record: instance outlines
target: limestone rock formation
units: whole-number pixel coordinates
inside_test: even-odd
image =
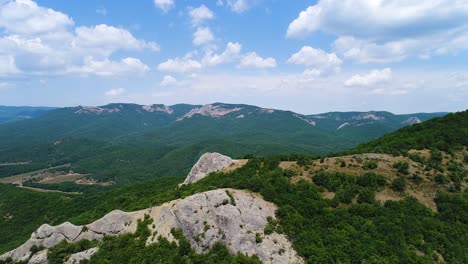
[[[216,118],[222,117],[233,112],[237,112],[243,109],[241,107],[229,108],[224,107],[221,105],[214,105],[208,104],[199,108],[195,108],[190,111],[183,116],[177,119],[177,121],[179,121],[184,120],[184,119],[193,117],[194,115],[198,115]]]
[[[273,233],[268,235],[264,234],[264,229],[268,222],[268,217],[275,218],[276,206],[264,200],[257,194],[242,190],[226,189],[219,189],[193,195],[186,198],[172,201],[156,207],[129,213],[114,211],[94,223],[84,226],[77,226],[67,223],[54,227],[46,225],[40,227],[25,244],[12,251],[0,256],[0,261],[10,257],[14,260],[28,261],[31,253],[30,248],[34,245],[50,248],[64,240],[75,242],[84,239],[90,240],[94,239],[101,240],[104,235],[117,235],[129,232],[135,232],[138,220],[149,214],[154,223],[147,227],[153,229],[153,233],[165,237],[170,241],[175,239],[170,232],[172,228],[180,228],[193,247],[198,252],[205,252],[218,241],[222,243],[234,254],[241,253],[249,255],[257,255],[263,263],[304,263],[303,259],[297,255],[288,239],[282,234]],[[82,258],[89,257],[98,249],[90,249],[86,251],[74,254],[66,263],[71,263]],[[45,254],[32,256],[43,262]],[[153,237],[149,237],[147,244],[155,243]],[[261,241],[256,237],[262,237]]]
[[[93,255],[98,252],[99,249],[96,247],[92,248],[91,248],[82,252],[76,253],[71,255],[70,258],[63,264],[78,264],[82,261],[85,260],[89,260],[92,256]]]
[[[237,162],[237,160],[234,160],[227,156],[217,153],[204,153],[199,159],[195,165],[194,165],[183,183],[183,184],[187,184],[194,183],[202,179],[211,173],[219,171],[224,169]]]
[[[417,124],[422,122],[419,118],[415,117],[411,117],[407,119],[402,122],[401,123],[401,124],[406,125],[410,125]]]
[[[136,223],[134,213],[127,213],[117,210],[111,212],[99,220],[91,224],[83,226],[76,226],[68,222],[62,224],[54,227],[47,224],[45,224],[40,227],[33,233],[28,241],[19,247],[1,256],[0,257],[0,261],[10,257],[14,260],[21,261],[27,261],[31,253],[30,250],[32,246],[41,246],[46,248],[50,248],[65,240],[69,242],[76,242],[84,239],[89,240],[100,240],[106,235],[115,235],[132,232],[136,232],[137,221]]]

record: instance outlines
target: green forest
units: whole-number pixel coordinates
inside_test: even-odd
[[[277,204],[276,220],[271,220],[264,230],[266,234],[274,232],[285,234],[292,242],[295,250],[309,263],[468,263],[468,190],[461,188],[466,183],[467,173],[462,164],[453,163],[443,164],[442,151],[451,155],[467,146],[466,138],[466,123],[467,111],[399,130],[380,139],[360,146],[352,151],[373,151],[372,146],[380,145],[379,151],[398,154],[405,150],[422,148],[433,149],[431,158],[418,160],[414,157],[409,157],[423,165],[429,170],[448,171],[449,179],[441,174],[433,178],[434,184],[447,184],[450,180],[456,186],[437,193],[435,201],[437,207],[436,213],[411,197],[382,203],[376,200],[376,193],[385,189],[404,193],[408,180],[418,182],[418,177],[409,174],[407,162],[397,162],[392,165],[398,176],[392,180],[373,172],[377,164],[371,160],[362,164],[368,172],[358,175],[320,171],[314,174],[310,183],[304,180],[292,183],[291,179],[297,175],[294,171],[279,168],[279,162],[283,160],[295,161],[303,167],[319,157],[300,154],[287,154],[264,157],[248,156],[249,161],[245,166],[228,173],[214,173],[194,184],[177,187],[184,177],[160,177],[150,181],[88,192],[83,194],[43,193],[0,184],[0,251],[5,253],[23,243],[35,229],[44,223],[57,224],[67,221],[77,224],[86,224],[96,220],[115,209],[133,211],[150,207],[205,191],[221,188],[232,188],[249,190],[261,194],[266,200]],[[137,233],[115,237],[107,237],[102,241],[82,241],[76,244],[61,243],[48,252],[51,263],[59,263],[71,254],[97,245],[101,250],[91,258],[90,263],[150,263],[152,256],[158,255],[159,263],[258,263],[256,256],[231,255],[224,245],[218,244],[205,254],[195,253],[179,230],[172,230],[173,234],[179,239],[179,243],[171,243],[162,238],[150,246],[144,246],[142,242],[148,235],[149,219],[144,218],[140,224]],[[322,197],[322,192],[335,192],[335,196],[330,199]]]

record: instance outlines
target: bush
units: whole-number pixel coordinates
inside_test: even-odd
[[[423,179],[422,177],[416,174],[413,174],[411,178],[411,179],[414,183],[418,185],[422,183]]]
[[[434,178],[434,182],[438,183],[439,184],[446,184],[450,182],[450,181],[447,177],[442,174],[438,173]]]
[[[366,188],[361,191],[358,196],[358,203],[362,204],[365,203],[371,204],[375,203],[375,193],[371,190]]]
[[[381,175],[379,175],[372,173],[365,173],[365,174],[357,178],[357,184],[363,187],[372,189],[373,190],[377,190],[380,188],[385,186],[387,181],[385,177]]]
[[[366,170],[370,170],[375,169],[378,167],[378,162],[375,160],[368,160],[370,161],[366,161],[363,165],[362,168]]]
[[[393,164],[393,167],[397,169],[398,171],[398,173],[406,175],[409,174],[409,164],[406,162],[402,161],[398,161]]]
[[[403,192],[405,190],[406,186],[406,178],[400,176],[400,177],[395,178],[392,182],[391,186],[392,190],[400,192]]]

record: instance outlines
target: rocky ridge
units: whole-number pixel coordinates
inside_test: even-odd
[[[16,261],[26,261],[30,263],[47,263],[47,249],[51,248],[65,240],[72,243],[82,240],[102,240],[104,236],[131,233],[136,231],[139,219],[149,216],[153,221],[148,227],[153,235],[146,240],[147,245],[157,242],[156,235],[164,237],[171,241],[176,240],[171,233],[172,228],[180,228],[196,252],[201,253],[208,251],[215,243],[221,242],[234,254],[256,255],[264,263],[304,263],[303,259],[298,255],[285,235],[276,233],[265,234],[264,230],[268,223],[268,219],[275,219],[276,205],[266,201],[259,195],[245,190],[225,189],[217,189],[176,200],[151,208],[134,212],[113,211],[102,218],[88,225],[77,226],[67,222],[57,226],[52,226],[45,224],[38,228],[24,244],[15,249],[0,256],[0,260],[12,259]],[[218,153],[204,153],[193,167],[183,184],[188,184],[196,182],[213,172],[228,168],[237,161]],[[85,251],[73,254],[65,263],[78,263],[82,260],[90,259],[99,249],[92,248]],[[32,255],[31,250],[33,246],[42,247],[46,249]]]
[[[16,249],[0,256],[0,260],[11,258],[16,261],[34,261],[34,263],[45,263],[47,250],[42,251],[32,256],[30,250],[34,245],[46,248],[51,248],[64,240],[71,242],[77,242],[81,240],[102,240],[105,235],[117,235],[135,232],[138,221],[146,215],[153,219],[153,225],[148,226],[154,235],[160,235],[171,241],[175,240],[171,233],[171,228],[180,228],[195,250],[200,253],[208,251],[217,242],[222,242],[233,254],[242,253],[248,255],[257,255],[263,263],[304,263],[301,257],[297,255],[290,242],[283,234],[274,233],[266,235],[264,231],[270,217],[274,220],[276,206],[264,200],[260,195],[243,190],[225,189],[219,189],[196,194],[183,199],[175,200],[156,207],[134,212],[113,211],[99,220],[88,225],[76,226],[70,223],[65,223],[58,226],[43,225],[34,233],[28,241]],[[66,263],[75,263],[79,260],[90,258],[98,249],[94,248],[86,251],[74,254]],[[148,245],[155,242],[155,238],[150,236],[147,241]],[[256,238],[262,237],[261,242]]]

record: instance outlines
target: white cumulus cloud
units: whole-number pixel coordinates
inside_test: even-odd
[[[175,6],[175,4],[174,0],[154,0],[154,4],[160,9],[164,12],[166,13]]]
[[[135,38],[128,30],[104,24],[92,26],[80,26],[75,28],[72,20],[67,15],[39,5],[30,0],[17,0],[15,1],[0,1],[0,31],[4,33],[0,38],[0,56],[2,60],[1,72],[18,75],[57,75],[78,73],[87,75],[108,76],[117,76],[121,74],[146,72],[149,68],[137,58],[110,59],[110,56],[122,50],[140,51],[144,49],[158,51],[159,47],[156,43]]]
[[[294,54],[288,59],[288,63],[303,65],[310,69],[314,69],[321,72],[322,74],[334,72],[339,72],[342,62],[342,61],[336,54],[332,53],[328,53],[320,49],[316,49],[312,47],[308,46],[303,46],[300,51]]]
[[[126,92],[126,89],[122,88],[114,88],[116,89],[112,89],[106,92],[105,91],[105,96],[112,97],[121,95]]]
[[[55,11],[51,9],[38,6],[34,1],[28,0],[18,0],[14,1],[10,1],[3,3],[0,2],[0,27],[3,27],[8,33],[15,34],[28,34],[26,35],[44,33],[54,31],[65,31],[68,26],[72,26],[74,23],[72,19],[65,14]]]
[[[200,70],[202,67],[201,63],[189,57],[181,58],[176,57],[178,58],[173,59],[169,59],[166,61],[159,64],[157,68],[160,71],[166,72],[185,73],[194,72],[192,71]]]
[[[239,66],[239,67],[244,68],[273,68],[277,66],[276,60],[273,58],[263,58],[258,55],[254,51],[242,56]]]
[[[160,84],[160,86],[169,86],[173,85],[177,83],[177,79],[174,77],[170,75],[165,75],[161,81]]]
[[[79,27],[75,29],[76,37],[72,44],[73,45],[78,47],[103,49],[110,52],[120,49],[136,50],[146,48],[148,48],[158,52],[159,46],[153,42],[145,42],[145,41],[136,39],[130,32],[124,29],[106,25],[105,23],[91,27]]]
[[[382,70],[373,70],[368,73],[364,75],[355,75],[350,78],[343,83],[347,86],[369,86],[384,82],[391,80],[392,76],[392,72],[390,68],[386,68]],[[373,91],[378,92],[384,91],[382,89],[382,88],[378,88]]]
[[[214,14],[213,13],[209,8],[202,4],[200,7],[196,8],[193,9],[189,11],[189,14],[191,18],[193,26],[194,25],[198,25],[202,23],[203,21],[212,19],[214,18]]]
[[[231,62],[240,58],[240,54],[242,47],[243,46],[239,43],[228,42],[224,51],[220,54],[214,54],[210,53],[206,54],[202,60],[203,65],[212,66],[218,65],[219,64]]]
[[[214,37],[209,27],[198,27],[196,31],[193,36],[193,43],[198,46],[206,44],[214,40]]]
[[[379,63],[393,61],[400,61],[410,56],[418,56],[424,58],[436,55],[452,53],[468,49],[468,1],[449,1],[432,0],[420,1],[395,0],[391,1],[347,0],[320,0],[314,5],[310,6],[301,12],[289,25],[286,36],[290,38],[297,37],[305,37],[316,31],[320,31],[337,36],[338,40],[334,43],[338,53],[344,57],[363,63]]]
[[[234,12],[238,13],[242,13],[250,8],[251,7],[250,3],[251,5],[252,0],[227,0],[227,4],[231,9]]]
[[[80,67],[74,68],[68,70],[69,73],[74,73],[86,75],[94,75],[106,77],[119,76],[128,75],[143,74],[149,71],[149,67],[136,58],[125,58],[119,61],[112,61],[108,59],[100,60],[96,60],[91,57],[86,57],[84,63],[84,65]]]

